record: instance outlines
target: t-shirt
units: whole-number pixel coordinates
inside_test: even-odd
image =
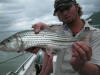
[[[54,75],[79,75],[78,72],[74,71],[74,70],[70,64],[69,61],[72,56],[71,47],[72,46],[69,46],[65,48],[57,51],[57,58],[55,66],[56,66],[54,72],[55,72]],[[88,43],[92,48],[92,53],[93,51],[92,56],[92,57],[90,61],[89,62],[91,63],[100,65],[100,29],[95,28],[91,26],[86,22],[85,23],[84,27],[78,34],[77,33],[74,37],[77,37],[75,38],[82,36],[80,35],[84,35],[82,34],[87,32],[84,32],[87,30],[85,29],[90,29],[92,32],[90,36],[89,34],[88,40],[85,42]],[[66,27],[63,25],[56,25],[51,27],[53,28],[51,29],[54,29],[56,33],[62,36],[65,36],[65,34],[67,38],[73,37],[73,36],[72,32],[71,31],[68,27]]]

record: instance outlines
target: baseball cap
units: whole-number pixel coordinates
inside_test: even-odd
[[[55,8],[54,12],[54,16],[57,11],[58,9],[59,11],[59,7],[64,6],[68,6],[72,4],[76,4],[77,3],[76,0],[55,0],[54,8]]]

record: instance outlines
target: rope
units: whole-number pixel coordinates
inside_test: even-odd
[[[21,56],[25,55],[27,53],[24,53],[19,55],[8,59],[0,62],[0,64],[3,64],[8,62]]]

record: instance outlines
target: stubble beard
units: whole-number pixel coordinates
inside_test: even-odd
[[[62,23],[66,24],[69,28],[70,25],[73,26],[73,24],[75,21],[73,18],[71,21],[68,22],[66,21]]]

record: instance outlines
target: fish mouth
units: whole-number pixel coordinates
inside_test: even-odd
[[[4,49],[4,45],[1,45],[0,43],[0,51]]]
[[[7,46],[2,44],[0,44],[0,51],[6,51],[7,50]]]

